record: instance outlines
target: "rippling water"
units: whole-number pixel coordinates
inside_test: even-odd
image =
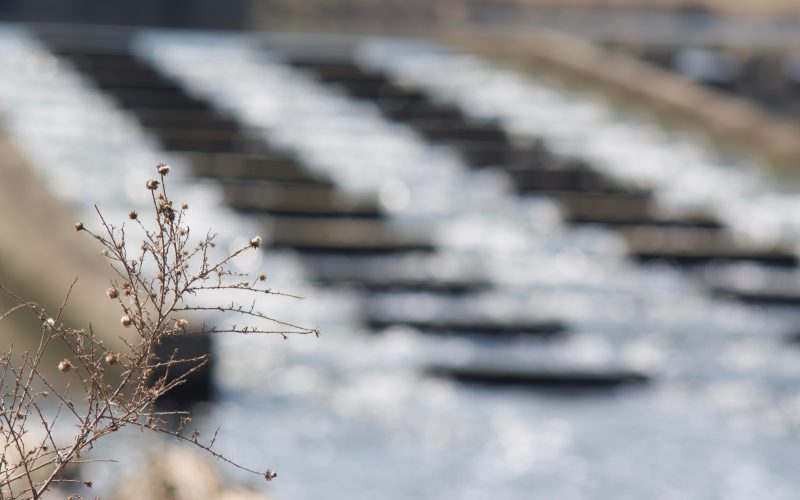
[[[783,340],[796,327],[796,313],[711,301],[697,284],[671,268],[634,266],[626,262],[624,244],[610,232],[566,228],[550,201],[516,199],[501,175],[472,173],[449,151],[429,146],[407,128],[386,122],[374,108],[350,100],[284,63],[279,52],[264,50],[260,40],[240,36],[151,32],[137,38],[136,51],[193,90],[302,157],[311,167],[332,176],[345,191],[382,195],[397,224],[424,229],[437,236],[438,254],[367,264],[375,272],[408,273],[425,266],[459,275],[465,268],[498,284],[496,291],[469,300],[397,293],[365,297],[348,290],[311,288],[297,258],[288,252],[266,252],[242,269],[265,269],[276,286],[308,297],[302,301],[271,299],[267,306],[285,319],[323,327],[322,338],[226,337],[217,342],[219,401],[209,407],[201,424],[206,435],[222,423],[221,449],[245,463],[266,463],[281,473],[269,489],[280,499],[359,498],[414,499],[555,498],[628,499],[795,498],[800,487],[797,473],[800,358]],[[639,118],[619,114],[598,97],[568,93],[555,84],[504,71],[477,59],[406,41],[374,40],[360,47],[360,60],[423,87],[481,117],[495,119],[519,136],[542,137],[558,153],[581,156],[611,175],[656,187],[661,203],[677,211],[707,204],[744,235],[769,241],[800,234],[796,195],[781,193],[744,161],[730,162],[693,139],[672,135]],[[63,61],[58,61],[22,29],[0,28],[0,110],[12,137],[51,186],[79,212],[89,212],[88,199],[119,216],[142,203],[140,184],[155,163],[168,160],[196,219],[190,224],[217,228],[226,246],[261,229],[223,206],[217,185],[192,180],[181,156],[164,153],[135,123]],[[428,361],[464,362],[469,360],[590,368],[631,367],[655,374],[653,386],[598,394],[544,394],[515,390],[470,389],[421,373]],[[358,321],[364,308],[388,314],[440,314],[495,318],[553,317],[567,322],[574,334],[553,344],[518,341],[505,344],[426,337],[409,328],[392,328],[376,336]],[[729,276],[766,273],[742,266],[721,271]]]

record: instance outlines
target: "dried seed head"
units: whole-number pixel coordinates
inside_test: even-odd
[[[146,183],[146,185],[147,189],[151,190],[155,190],[157,189],[159,185],[159,181],[158,181],[154,179],[149,179]]]
[[[123,326],[127,328],[127,327],[131,326],[132,322],[131,318],[127,315],[124,315],[120,320],[120,322],[122,325]]]
[[[190,207],[189,206],[187,203],[182,203],[181,205],[181,209],[186,210]]]
[[[113,365],[115,364],[119,361],[120,355],[119,353],[110,352],[105,356],[105,360],[109,365]]]
[[[267,275],[263,273],[258,276],[258,280],[264,282],[262,281],[266,281],[267,277]]]
[[[175,216],[174,211],[172,208],[172,201],[163,201],[159,204],[158,211],[164,214],[168,220],[174,220]]]
[[[264,476],[267,481],[271,481],[277,477],[277,472],[271,469],[267,469],[264,474]]]
[[[106,292],[107,296],[111,299],[116,299],[119,295],[118,290],[114,287],[110,287]]]
[[[183,318],[176,320],[175,326],[175,330],[178,331],[184,331],[187,329],[188,325],[189,324],[187,319]]]
[[[171,167],[167,164],[162,163],[157,166],[158,173],[162,175],[167,175],[169,172]]]
[[[72,370],[74,367],[69,359],[65,358],[58,364],[58,370],[62,372],[62,373],[66,373]]]
[[[45,327],[48,329],[52,329],[55,325],[55,321],[52,317],[48,317],[45,321]]]
[[[250,246],[254,248],[259,248],[262,242],[262,238],[260,236],[256,236],[250,240]]]
[[[84,224],[81,222],[79,222],[75,224],[75,227],[76,231],[80,231],[84,229]]]
[[[138,213],[134,210],[133,210],[128,213],[128,215],[129,219],[134,220],[136,220],[138,217]]]

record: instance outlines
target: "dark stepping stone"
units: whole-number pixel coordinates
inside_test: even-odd
[[[722,225],[710,215],[698,214],[679,216],[666,215],[659,211],[649,194],[645,193],[624,193],[620,190],[611,193],[611,188],[607,188],[609,192],[577,193],[560,193],[555,196],[565,211],[565,218],[569,223],[599,225],[616,227],[629,226],[645,226],[687,228],[721,229]]]
[[[171,151],[217,154],[222,153],[263,154],[267,148],[261,140],[244,137],[226,138],[199,138],[190,131],[184,132],[167,133],[163,132],[154,135],[166,150]]]
[[[337,192],[332,188],[325,186],[252,182],[237,182],[223,184],[226,199],[232,207],[241,211],[267,213],[275,215],[318,218],[333,217],[344,217],[377,218],[381,217],[380,209],[374,201],[349,197]]]
[[[370,72],[349,61],[295,57],[289,61],[293,66],[309,70],[327,80],[337,81],[342,80],[362,80],[371,77],[384,81],[384,77]]]
[[[493,286],[482,269],[474,263],[457,263],[425,254],[418,255],[408,254],[399,259],[393,257],[381,258],[361,258],[325,257],[319,256],[303,258],[303,265],[314,282],[323,285],[343,285],[370,292],[428,292],[440,294],[461,295],[486,291]]]
[[[282,183],[305,184],[321,186],[333,186],[330,181],[304,169],[298,162],[285,155],[251,155],[228,153],[209,154],[199,153],[187,153],[195,175],[203,177],[211,177],[225,179],[258,180]]]
[[[553,320],[548,320],[525,322],[514,322],[504,323],[485,320],[421,320],[409,318],[374,317],[367,318],[367,324],[374,330],[382,330],[392,326],[405,326],[417,329],[428,334],[448,336],[483,336],[496,338],[503,337],[531,337],[545,339],[561,336],[566,332],[566,327],[560,322]]]
[[[405,231],[400,228],[391,227],[379,220],[351,218],[335,219],[304,219],[268,216],[264,221],[268,226],[270,245],[277,248],[291,248],[301,252],[312,253],[349,254],[365,254],[369,255],[419,251],[433,252],[433,246],[429,239],[412,231]]]
[[[589,206],[585,208],[593,208],[597,205],[602,205],[603,199],[600,195],[606,193],[610,195],[617,193],[624,193],[625,189],[616,185],[600,174],[589,170],[582,169],[522,168],[507,168],[507,172],[514,182],[519,192],[526,193],[548,193],[559,194],[571,192],[577,193],[573,198],[565,197],[565,208],[569,208],[568,202],[572,202],[579,209],[584,208],[584,204]],[[577,196],[582,193],[597,196],[589,197],[586,201]]]
[[[422,118],[422,119],[410,119],[406,123],[428,139],[435,141],[445,141],[449,140],[464,141],[477,141],[508,145],[508,140],[504,133],[497,127],[474,124],[474,125],[463,120],[433,120]]]
[[[161,138],[169,140],[173,139],[215,142],[246,140],[252,140],[241,130],[209,129],[196,129],[191,127],[159,128],[149,127],[148,131],[155,136]]]
[[[501,166],[513,164],[516,157],[516,152],[509,146],[505,144],[492,141],[477,141],[469,140],[450,139],[436,142],[453,148],[462,156],[464,161],[469,165],[474,167],[495,166]]]
[[[182,130],[205,131],[217,133],[226,133],[230,135],[241,134],[244,130],[235,121],[210,111],[164,112],[156,112],[144,110],[135,114],[143,128],[154,130],[164,129],[169,130]]]
[[[346,286],[372,293],[401,292],[418,292],[451,295],[464,295],[489,290],[492,286],[489,282],[470,280],[434,280],[383,278],[365,278],[357,279],[352,277],[345,279],[329,278],[314,276],[313,281],[319,285],[326,286]]]
[[[108,92],[122,107],[133,109],[154,109],[184,111],[205,111],[210,109],[208,103],[190,97],[182,91],[171,89],[161,89],[156,91],[128,90],[122,90],[120,91],[112,90]]]
[[[159,400],[159,404],[172,407],[184,407],[192,403],[212,400],[212,357],[207,364],[190,375],[185,382],[175,388]],[[211,354],[212,348],[212,340],[209,335],[194,334],[190,335],[174,335],[166,337],[155,349],[156,359],[160,362],[165,362],[176,352],[175,359],[188,359]],[[171,367],[168,375],[164,367],[153,370],[152,381],[167,375],[167,381],[175,380],[175,378],[188,372],[197,363],[180,363]]]
[[[110,70],[94,71],[88,69],[87,73],[90,74],[96,86],[106,91],[114,89],[141,90],[155,90],[168,88],[172,86],[169,82],[159,75],[151,71],[131,71],[127,70],[119,71],[111,69]]]
[[[378,103],[382,112],[390,119],[402,122],[417,120],[444,121],[461,121],[465,120],[464,115],[456,108],[426,101],[421,101],[412,103],[407,100],[400,99],[395,102],[385,99]]]
[[[795,307],[800,306],[800,289],[794,290],[779,289],[766,287],[754,289],[748,289],[733,287],[716,286],[711,288],[712,293],[717,296],[736,300],[746,304],[772,306],[791,306]]]
[[[566,391],[593,391],[614,389],[625,386],[641,386],[649,383],[652,379],[647,375],[635,371],[619,370],[596,371],[564,369],[566,370],[556,370],[517,369],[500,366],[489,367],[483,366],[435,366],[428,369],[428,373],[434,376],[449,378],[462,383],[496,387],[518,387],[559,392]]]
[[[681,265],[701,265],[717,262],[756,262],[766,266],[781,267],[797,267],[797,258],[793,253],[777,248],[761,248],[745,246],[723,230],[698,228],[638,227],[622,229],[628,243],[630,255],[642,262],[663,261]]]

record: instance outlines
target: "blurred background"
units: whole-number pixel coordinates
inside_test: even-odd
[[[279,477],[268,484],[150,435],[123,434],[92,452],[122,463],[85,465],[95,489],[58,492],[119,498],[641,499],[795,499],[800,488],[800,270],[800,202],[797,171],[800,164],[800,6],[791,1],[641,0],[453,0],[431,1],[352,0],[110,1],[0,0],[0,280],[27,297],[56,306],[76,275],[81,278],[67,318],[82,325],[90,321],[112,341],[119,335],[118,312],[98,307],[110,277],[97,249],[74,232],[73,221],[96,222],[93,204],[120,222],[131,209],[147,210],[145,183],[159,162],[171,163],[171,192],[190,205],[190,227],[218,231],[220,253],[263,235],[262,252],[234,263],[240,272],[266,272],[273,287],[305,298],[268,297],[258,305],[276,318],[322,329],[322,338],[231,336],[182,340],[181,349],[211,349],[216,364],[176,401],[194,409],[202,437],[221,427],[216,449],[247,466],[277,469]],[[33,344],[38,327],[12,317],[0,325],[5,343]],[[206,481],[186,478],[199,469]]]

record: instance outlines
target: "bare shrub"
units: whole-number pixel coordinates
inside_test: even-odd
[[[270,469],[260,470],[245,467],[214,450],[216,435],[203,442],[197,430],[187,430],[192,418],[187,412],[163,411],[156,407],[157,400],[182,384],[209,361],[208,355],[185,357],[176,350],[164,359],[156,357],[157,347],[167,338],[179,335],[228,334],[317,334],[320,330],[305,328],[270,317],[251,305],[227,300],[233,291],[252,299],[254,295],[284,295],[267,287],[265,274],[249,277],[231,270],[232,259],[245,252],[257,251],[263,241],[258,236],[218,261],[212,258],[216,235],[210,232],[192,243],[190,228],[184,223],[188,205],[172,203],[164,183],[170,167],[161,163],[157,168],[159,176],[144,183],[152,200],[152,227],[147,226],[136,211],[129,212],[127,226],[109,223],[96,206],[101,228],[96,233],[80,222],[75,230],[87,233],[100,244],[116,275],[102,300],[114,302],[120,309],[120,326],[131,333],[123,338],[124,349],[112,350],[92,330],[67,327],[61,320],[70,293],[57,311],[51,312],[34,302],[27,301],[0,284],[0,288],[17,302],[0,320],[11,314],[34,314],[41,322],[41,340],[36,351],[15,352],[12,346],[0,355],[0,498],[38,498],[52,486],[79,482],[91,487],[91,480],[66,478],[65,467],[93,460],[81,456],[100,439],[126,426],[163,433],[200,448],[217,459],[271,481],[277,474]],[[44,365],[47,350],[65,353],[54,371]],[[216,303],[198,300],[207,292],[225,293],[225,302]],[[227,325],[209,315],[239,316],[243,321]],[[69,430],[66,440],[57,430]],[[139,233],[142,239],[128,238],[132,233]]]

